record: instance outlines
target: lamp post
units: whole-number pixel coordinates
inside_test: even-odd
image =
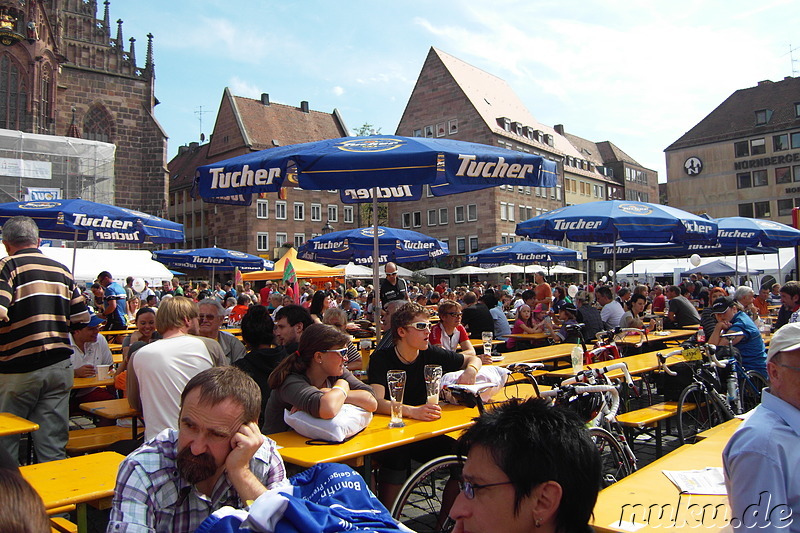
[[[334,231],[335,230],[328,220],[326,220],[326,224],[322,227],[321,232],[324,235],[328,234]]]

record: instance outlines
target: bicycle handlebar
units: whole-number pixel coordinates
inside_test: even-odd
[[[729,361],[722,361],[718,360],[715,354],[715,349],[711,349],[706,351],[708,355],[710,362],[715,366],[721,368],[725,368]],[[713,347],[713,345],[706,345],[710,347]]]
[[[633,380],[631,375],[628,370],[627,364],[624,362],[618,362],[607,366],[599,368],[589,369],[582,371],[576,376],[568,378],[561,382],[562,385],[566,385],[578,383],[583,374],[587,373],[596,377],[600,377],[609,372],[616,370],[621,370],[624,375],[626,384],[633,388]]]
[[[672,356],[682,354],[683,350],[679,349],[680,350],[674,350],[670,352],[665,355],[659,352],[657,355],[659,363],[659,369],[671,376],[677,376],[677,373],[671,370],[666,364],[666,359]]]
[[[619,407],[620,401],[619,394],[616,388],[612,385],[589,385],[581,384],[569,385],[562,382],[559,386],[548,391],[542,391],[539,396],[546,398],[556,398],[561,391],[571,387],[577,394],[592,393],[610,393],[612,398],[611,405],[607,414],[605,415],[608,420],[612,420],[615,416]]]

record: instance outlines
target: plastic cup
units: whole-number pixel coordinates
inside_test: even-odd
[[[97,376],[98,380],[103,380],[111,378],[110,369],[110,365],[96,365]]]

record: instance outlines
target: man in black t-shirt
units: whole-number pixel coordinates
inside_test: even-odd
[[[380,302],[385,303],[395,300],[408,300],[407,287],[406,282],[398,277],[397,268],[396,264],[392,262],[388,262],[385,267],[386,278],[381,280],[380,289]]]
[[[462,311],[462,323],[469,333],[470,339],[480,339],[484,331],[494,332],[494,320],[487,306],[481,302],[477,302],[477,297],[475,293],[470,291],[466,293],[463,299],[464,307]]]

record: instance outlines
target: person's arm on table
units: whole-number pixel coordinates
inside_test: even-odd
[[[460,384],[474,384],[478,373],[482,365],[481,359],[474,355],[464,356],[464,363],[462,367],[463,372],[457,381]]]

